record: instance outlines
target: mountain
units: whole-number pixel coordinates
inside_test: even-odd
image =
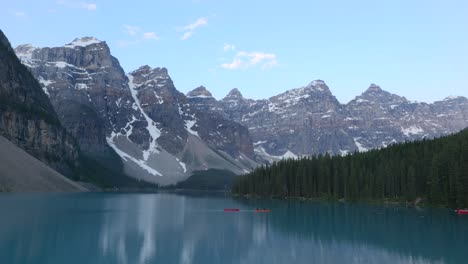
[[[92,160],[116,171],[149,182],[167,185],[186,180],[194,171],[215,170],[226,170],[238,174],[246,173],[261,164],[300,156],[325,153],[343,155],[352,152],[384,147],[394,143],[436,137],[459,131],[468,125],[468,100],[463,97],[452,97],[430,104],[413,102],[385,91],[373,84],[365,92],[346,104],[341,104],[332,93],[324,81],[318,80],[267,99],[255,100],[244,98],[239,89],[234,89],[224,98],[218,101],[203,85],[185,94],[178,91],[166,68],[152,68],[146,65],[126,74],[105,42],[92,37],[79,38],[61,47],[39,48],[28,45],[20,45],[15,50],[16,54],[35,76],[50,99],[59,119],[65,127],[77,140],[83,153]]]
[[[362,94],[351,101],[346,106],[347,111],[346,126],[348,129],[348,134],[352,136],[359,150],[363,150],[380,147],[384,147],[391,143],[409,141],[425,138],[432,138],[456,132],[468,126],[468,99],[461,97],[454,102],[450,99],[436,102],[432,104],[412,102],[403,97],[392,94],[383,90],[378,86],[373,84]],[[446,118],[450,116],[449,120]]]
[[[109,130],[124,127],[132,117],[143,119],[141,114],[134,106],[128,85],[128,80],[117,59],[111,56],[107,44],[94,38],[87,37],[81,39],[77,39],[63,47],[38,49],[29,45],[22,45],[16,48],[16,54],[29,69],[41,84],[45,92],[49,97],[62,122],[67,129],[78,141],[83,152],[95,157],[106,156],[111,150],[106,143],[106,136]],[[143,142],[148,141],[149,135],[146,129],[146,125],[142,123],[133,125],[134,134],[140,137],[133,140]]]
[[[326,84],[318,79],[303,87],[293,89],[265,100],[253,100],[245,99],[237,89],[232,90],[225,98],[220,101],[225,113],[231,118],[248,127],[253,138],[256,153],[267,160],[277,160],[283,158],[288,158],[315,153],[339,153],[344,150],[351,150],[355,147],[353,142],[342,126],[346,113],[345,109],[332,94]]]
[[[108,166],[112,166],[113,156],[118,155],[123,163],[123,172],[135,178],[164,185],[180,181],[190,176],[192,171],[211,169],[229,170],[237,174],[245,173],[255,167],[253,148],[248,129],[241,125],[228,119],[214,111],[206,112],[198,109],[191,97],[187,97],[176,89],[166,69],[143,66],[128,74],[124,72],[117,59],[111,55],[109,48],[105,42],[92,37],[77,38],[66,46],[49,48],[37,48],[30,45],[20,45],[15,50],[17,55],[35,76],[50,99],[60,119],[69,132],[77,139],[82,150],[86,155]]]
[[[323,81],[317,80],[303,87],[290,90],[282,94],[263,100],[254,100],[244,98],[238,89],[234,89],[224,98],[218,102],[218,108],[223,108],[222,113],[248,127],[254,143],[256,154],[270,161],[299,156],[326,153],[343,155],[355,151],[363,151],[387,146],[394,143],[436,137],[459,131],[468,126],[468,99],[463,97],[450,97],[432,104],[412,102],[403,97],[384,91],[378,85],[373,84],[362,94],[346,104],[340,104]],[[217,105],[211,101],[209,105]]]
[[[74,177],[74,172],[78,164],[79,149],[74,139],[66,131],[62,126],[56,113],[47,96],[38,83],[25,66],[23,66],[16,56],[6,36],[0,30],[0,135],[38,159],[65,175],[70,177]],[[22,177],[20,174],[16,177]]]

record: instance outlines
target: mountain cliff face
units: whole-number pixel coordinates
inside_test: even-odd
[[[190,104],[190,100],[176,89],[165,68],[152,68],[144,66],[126,75],[117,60],[112,56],[106,43],[91,37],[77,39],[63,47],[45,48],[36,48],[29,45],[21,45],[16,48],[16,54],[40,82],[44,90],[49,97],[60,119],[73,136],[77,138],[83,152],[96,159],[105,160],[115,152],[119,155],[124,164],[124,170],[128,175],[154,183],[167,184],[178,182],[190,176],[192,171],[212,168],[229,170],[239,174],[253,168],[256,164],[253,160],[253,149],[248,129],[239,124],[226,119],[215,112],[203,113]]]
[[[218,104],[217,101],[205,87],[201,86],[187,93],[188,102],[191,107],[197,114],[197,118],[200,124],[199,129],[200,135],[205,141],[219,149],[224,151],[234,157],[237,157],[242,154],[248,157],[249,159],[253,159],[255,155],[252,147],[252,143],[248,129],[237,122],[235,122],[228,118],[223,112],[219,112],[223,110]]]
[[[359,151],[373,148],[384,147],[391,143],[418,140],[424,138],[431,138],[456,132],[468,126],[468,100],[464,98],[451,99],[449,98],[442,101],[437,101],[432,104],[412,102],[403,97],[398,96],[385,91],[376,85],[371,85],[363,94],[357,97],[346,105],[347,112],[346,125],[348,134],[352,136]]]
[[[272,97],[267,100],[249,100],[244,98],[237,89],[231,91],[221,102],[226,114],[230,117],[248,127],[253,138],[257,154],[269,160],[292,157],[305,154],[330,152],[337,153],[343,149],[350,149],[355,146],[341,126],[345,116],[345,109],[331,93],[329,89],[323,81],[317,80],[303,87],[290,90],[282,94]]]
[[[393,143],[434,137],[456,132],[468,126],[468,99],[461,97],[450,97],[432,104],[412,102],[403,97],[384,91],[378,85],[373,84],[362,94],[347,104],[340,104],[323,81],[317,80],[304,87],[290,90],[284,93],[265,100],[257,100],[245,99],[237,89],[232,90],[225,98],[218,102],[224,113],[229,117],[248,127],[254,143],[256,153],[268,160],[276,160],[280,158],[302,155],[329,153],[342,155],[356,151],[363,151],[374,148],[384,147]]]
[[[183,177],[190,171],[211,169],[209,168],[225,169],[238,173],[243,173],[255,166],[252,143],[247,128],[226,118],[215,111],[206,111],[197,107],[197,100],[193,96],[188,97],[178,91],[165,68],[157,68],[153,69],[148,66],[143,66],[129,74],[130,87],[136,103],[151,125],[150,131],[154,141],[149,145],[156,146],[148,148],[157,150],[145,155],[153,154],[153,162],[158,163],[159,170],[166,170],[159,173],[166,175],[177,173]],[[167,165],[173,163],[172,167]]]
[[[62,126],[47,96],[31,73],[19,61],[4,34],[0,30],[0,135],[4,137],[27,152],[65,175],[71,176],[78,163],[78,149],[75,141],[65,130]]]
[[[17,55],[30,70],[42,85],[44,90],[52,102],[61,120],[71,134],[79,141],[82,151],[93,156],[100,156],[105,155],[110,151],[107,145],[106,136],[112,131],[117,131],[125,126],[132,117],[143,119],[141,114],[135,106],[128,85],[128,80],[117,59],[111,56],[109,49],[106,43],[93,38],[76,39],[63,47],[47,48],[35,48],[28,45],[23,45],[16,48]],[[146,126],[143,122],[133,124],[134,140],[143,144],[148,141],[149,135],[146,130]]]

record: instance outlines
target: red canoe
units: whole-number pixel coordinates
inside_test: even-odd
[[[237,208],[226,208],[225,207],[224,212],[238,212],[241,210]]]
[[[454,211],[456,212],[456,213],[460,215],[468,215],[468,209],[459,209]]]
[[[258,213],[268,213],[271,211],[268,209],[256,209],[255,212]]]

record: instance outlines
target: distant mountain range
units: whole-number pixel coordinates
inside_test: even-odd
[[[225,114],[230,118],[248,127],[255,147],[256,154],[268,160],[273,160],[279,157],[290,157],[326,153],[342,155],[356,151],[364,151],[375,148],[385,147],[393,143],[436,137],[456,132],[468,126],[468,99],[464,97],[450,97],[432,104],[412,102],[403,97],[384,91],[378,85],[373,84],[362,94],[346,104],[340,104],[328,87],[322,80],[315,80],[306,86],[288,91],[284,93],[265,100],[252,100],[243,98],[237,89],[232,90],[227,96],[219,102]]]
[[[362,94],[347,104],[340,104],[323,80],[316,80],[303,87],[289,90],[282,94],[263,100],[247,99],[235,88],[223,100],[216,100],[205,87],[199,87],[185,95],[177,90],[166,69],[143,66],[130,73],[125,73],[105,42],[92,37],[77,38],[63,47],[39,48],[28,45],[20,45],[15,50],[16,54],[39,82],[44,92],[40,97],[49,98],[60,122],[77,142],[81,152],[95,160],[108,163],[116,153],[122,161],[124,174],[146,181],[166,185],[184,180],[195,171],[214,169],[243,174],[262,164],[281,159],[320,153],[343,155],[347,153],[382,147],[398,142],[436,137],[459,131],[468,126],[468,99],[463,97],[447,98],[432,104],[412,102],[402,97],[386,92],[376,85],[372,85]]]

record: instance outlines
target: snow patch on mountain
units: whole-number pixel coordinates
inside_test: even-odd
[[[55,83],[56,82],[49,80],[45,80],[41,75],[38,80],[43,86],[43,90],[46,94],[47,96],[51,96],[50,95],[47,88],[48,85]]]
[[[196,95],[192,96],[187,96],[187,98],[214,98],[212,96],[202,95]]]
[[[293,89],[282,94],[275,98],[275,101],[281,102],[281,104],[283,104],[287,107],[293,106],[297,104],[301,101],[310,97],[312,96],[309,93],[309,87],[301,87],[303,88],[299,88]],[[276,107],[277,106],[273,107],[276,108]]]
[[[124,129],[126,132],[126,136],[128,139],[133,132],[133,124],[135,121],[139,121],[133,114],[132,116],[132,120],[129,121],[124,128]]]
[[[255,146],[260,145],[268,142],[266,141],[258,141],[252,144]]]
[[[187,168],[185,163],[181,161],[177,158],[176,159],[176,160],[180,165],[182,168],[184,173],[186,173],[187,172]]]
[[[449,95],[451,96],[449,96],[444,99],[445,101],[452,100],[459,98],[459,96]]]
[[[424,133],[424,130],[421,128],[417,126],[411,126],[407,128],[401,128],[402,133],[407,136],[411,135],[415,135],[419,134]]]
[[[29,61],[32,59],[32,55],[34,51],[38,49],[38,48],[33,46],[30,44],[24,44],[26,45],[21,45],[19,46],[15,49],[17,57],[24,63],[23,60]]]
[[[161,136],[161,132],[157,127],[155,123],[145,112],[141,106],[137,95],[138,91],[137,92],[136,87],[133,81],[133,76],[129,74],[127,76],[129,80],[129,87],[133,98],[137,107],[141,112],[147,122],[147,129],[152,139],[151,140],[149,148],[143,152],[143,154],[144,160],[148,160],[149,157],[151,153],[159,153],[159,152],[156,147],[158,145],[156,140]]]
[[[76,83],[75,86],[75,88],[79,90],[83,89],[87,89],[89,88],[87,84],[83,83]]]
[[[309,84],[307,87],[311,88],[316,91],[323,92],[326,90],[321,86],[323,86],[325,85],[325,82],[321,80],[315,80],[310,83]]]
[[[164,103],[164,99],[160,96],[158,95],[156,91],[153,91],[154,94],[156,99],[157,99],[157,103],[159,104],[163,104]]]
[[[115,136],[116,137],[120,135],[112,131],[111,137],[106,137],[106,138],[108,145],[116,151],[116,152],[123,160],[127,161],[131,161],[135,163],[143,169],[149,173],[154,176],[163,176],[161,173],[146,164],[146,160],[141,160],[134,157],[128,154],[117,147],[114,141]]]
[[[356,137],[354,138],[353,139],[355,144],[358,149],[359,152],[365,152],[369,150],[368,148],[363,147],[361,143],[357,140],[363,139],[360,137]]]
[[[193,120],[186,120],[185,122],[185,126],[188,132],[198,137],[199,137],[199,136],[198,132],[192,129],[196,124],[197,120],[195,119]]]
[[[348,155],[349,151],[347,150],[340,150],[340,154],[341,156],[345,156]]]
[[[289,150],[287,151],[283,154],[284,155],[278,156],[276,157],[281,157],[281,159],[296,159],[298,156]]]
[[[297,155],[292,152],[293,151],[288,150],[282,155],[277,156],[269,154],[262,146],[257,146],[254,150],[256,154],[257,154],[263,157],[263,158],[267,158],[270,162],[275,161],[286,159],[297,159],[298,157]]]
[[[64,46],[68,48],[85,47],[94,44],[98,44],[103,42],[99,40],[94,37],[85,37],[83,38],[78,38],[76,39],[72,42]]]
[[[76,66],[63,61],[56,61],[54,62],[46,62],[46,64],[54,66],[58,68],[62,68],[62,69],[67,67],[76,68]]]

